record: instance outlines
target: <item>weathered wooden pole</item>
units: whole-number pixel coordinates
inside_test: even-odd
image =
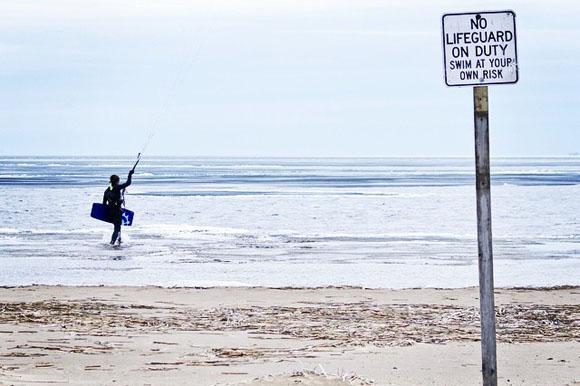
[[[497,386],[496,332],[495,325],[494,294],[493,265],[491,219],[490,168],[488,109],[488,86],[476,86],[474,90],[474,115],[475,137],[476,183],[479,274],[480,302],[483,386]]]

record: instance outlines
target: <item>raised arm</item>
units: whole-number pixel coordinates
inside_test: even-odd
[[[124,189],[129,186],[131,185],[132,180],[132,176],[134,172],[134,170],[131,170],[128,175],[127,181],[123,184],[119,185],[119,189]]]

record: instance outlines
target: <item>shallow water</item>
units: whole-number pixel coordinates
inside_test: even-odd
[[[463,287],[477,284],[477,257],[473,160],[465,158],[305,159],[144,158],[134,177],[134,185],[127,190],[127,207],[136,212],[134,226],[123,229],[124,246],[115,250],[105,245],[113,227],[89,217],[91,202],[100,202],[110,174],[120,174],[122,179],[133,163],[132,158],[0,157],[0,285],[22,285],[26,284],[207,286],[220,285],[312,286],[349,285],[372,287]],[[580,157],[520,158],[493,159],[492,167],[493,230],[496,284],[502,286],[538,286],[580,284],[580,216],[578,206],[580,191]]]

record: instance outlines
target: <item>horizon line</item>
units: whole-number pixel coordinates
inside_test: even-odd
[[[380,155],[367,155],[363,156],[351,155],[284,155],[277,156],[265,155],[188,155],[184,154],[170,155],[151,154],[142,156],[142,158],[231,158],[229,159],[250,158],[290,159],[313,158],[327,159],[332,158],[339,158],[352,159],[357,158],[361,159],[368,158],[462,158],[473,158],[475,155]],[[134,154],[99,155],[61,154],[26,154],[10,155],[0,154],[0,157],[7,158],[36,157],[63,157],[86,158],[110,158],[114,157],[125,158],[136,158]],[[559,158],[580,157],[580,153],[571,153],[569,154],[535,155],[531,154],[527,155],[492,155],[491,158]]]

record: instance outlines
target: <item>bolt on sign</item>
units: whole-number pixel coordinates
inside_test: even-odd
[[[445,81],[448,86],[480,86],[494,84],[516,83],[518,79],[518,68],[515,23],[515,14],[512,10],[490,12],[445,14],[442,18],[443,34],[443,46],[445,77]]]

